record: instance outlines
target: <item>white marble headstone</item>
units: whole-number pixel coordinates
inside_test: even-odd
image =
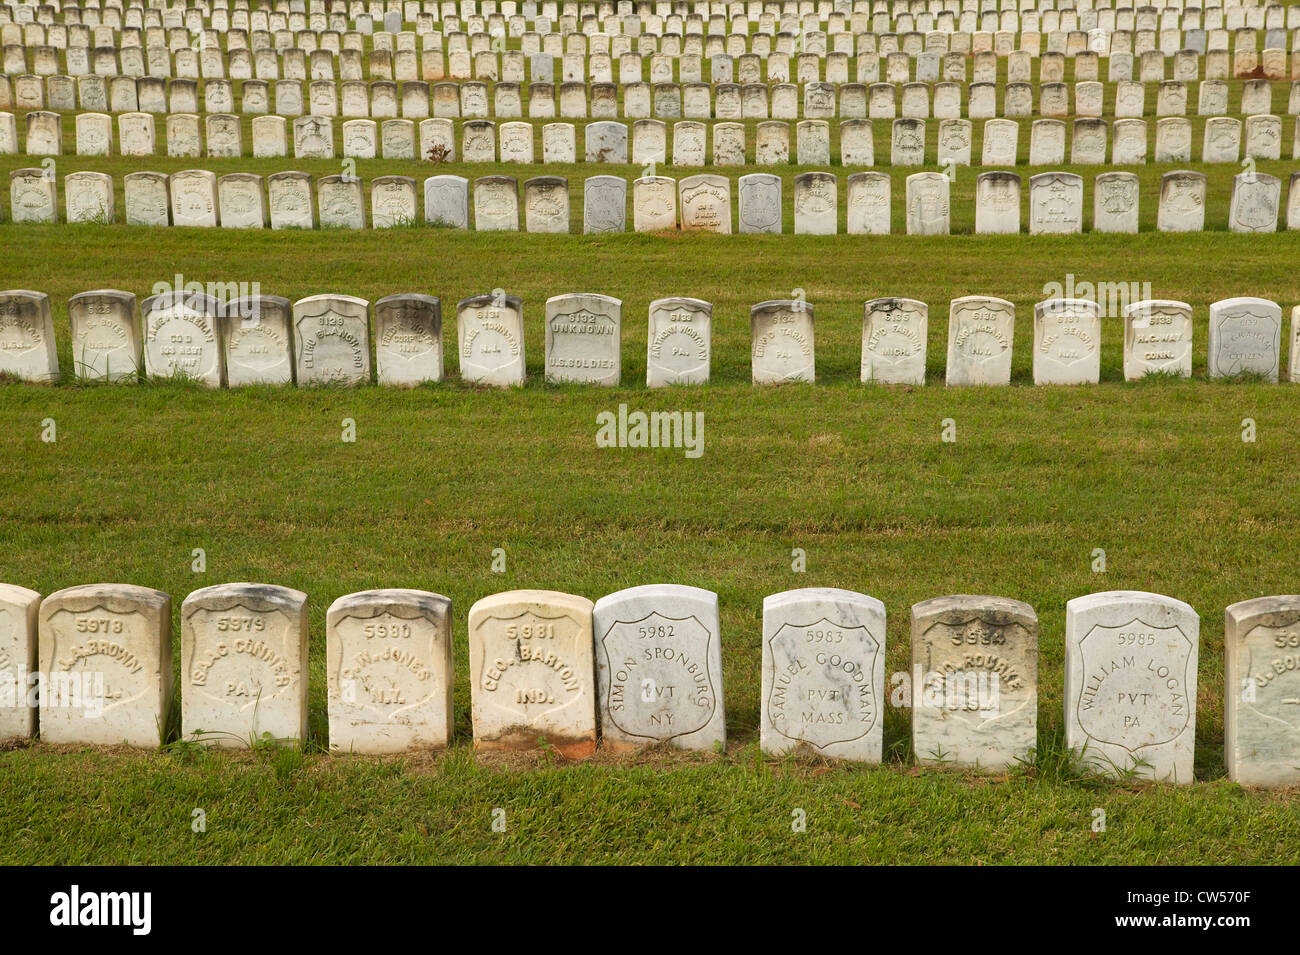
[[[608,386],[618,386],[621,376],[621,300],[597,293],[574,293],[554,296],[547,300],[545,310],[545,355],[546,379],[550,382],[578,382]]]
[[[1274,788],[1300,785],[1300,692],[1300,595],[1260,597],[1232,604],[1225,610],[1224,733],[1225,763],[1229,778],[1242,785]]]
[[[753,384],[776,384],[790,382],[815,382],[814,316],[812,304],[800,299],[766,301],[751,307],[751,334],[752,380]]]
[[[776,755],[803,748],[820,756],[878,763],[882,757],[884,720],[886,612],[882,601],[863,594],[832,588],[806,588],[770,595],[764,599],[760,731],[760,745],[764,753]]]
[[[957,595],[934,598],[911,606],[912,712],[912,739],[914,755],[919,764],[966,766],[992,770],[1010,769],[1028,758],[1037,745],[1038,620],[1033,608],[1020,601],[992,596]]]
[[[1199,615],[1184,602],[1162,595],[1131,591],[1111,591],[1075,598],[1066,603],[1065,637],[1066,655],[1064,694],[1066,745],[1102,775],[1119,775],[1130,772],[1142,777],[1184,784],[1192,783],[1196,716]]]
[[[307,737],[308,625],[305,594],[288,588],[263,584],[235,583],[206,587],[190,593],[181,607],[181,737],[220,747],[250,747],[263,738],[300,741]]]
[[[71,587],[51,594],[42,601],[39,616],[39,672],[45,685],[39,701],[40,736],[45,743],[125,744],[149,749],[160,746],[172,693],[172,636],[171,597],[159,591],[127,584],[94,584]]]
[[[515,590],[483,598],[471,606],[468,617],[472,724],[476,750],[531,750],[546,746],[573,760],[588,757],[595,752],[597,732],[593,639],[592,602],[584,597],[551,591]]]
[[[418,590],[389,589],[364,591],[343,596],[333,602],[326,613],[327,681],[330,751],[383,754],[412,750],[445,748],[451,741],[453,726],[453,653],[451,601],[442,595]]]
[[[634,587],[599,598],[592,611],[602,746],[615,752],[663,742],[681,749],[712,750],[724,747],[726,742],[718,597],[714,592],[670,583]]]
[[[707,384],[710,374],[712,307],[710,303],[692,298],[675,297],[654,300],[649,307],[647,387],[674,385]]]
[[[502,292],[462,299],[457,306],[458,349],[461,380],[473,383],[498,386],[523,385],[526,375],[522,299]]]
[[[1190,377],[1192,372],[1192,354],[1193,332],[1192,308],[1189,304],[1170,300],[1146,300],[1130,304],[1124,311],[1124,372],[1126,380],[1138,380],[1150,374],[1170,374],[1182,377]]]

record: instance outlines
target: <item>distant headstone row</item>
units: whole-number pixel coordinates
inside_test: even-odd
[[[630,53],[668,58],[823,57],[904,53],[920,61],[945,54],[1015,56],[1139,53],[1226,55],[1234,49],[1233,70],[1249,72],[1247,54],[1257,55],[1259,45],[1285,53],[1288,32],[1300,19],[1280,6],[1238,7],[1166,8],[1158,18],[1154,7],[1085,10],[989,9],[977,13],[974,5],[892,14],[887,10],[805,10],[802,5],[700,6],[695,10],[598,15],[595,5],[559,16],[470,12],[442,16],[417,10],[389,11],[383,16],[267,11],[192,8],[170,18],[140,18],[138,8],[127,11],[128,24],[112,6],[103,12],[65,5],[62,23],[54,23],[54,6],[41,21],[4,22],[0,37],[5,47],[33,49],[36,69],[58,69],[58,51],[63,51],[68,70],[166,75],[174,68],[183,75],[245,76],[270,72],[277,53],[284,55],[286,72],[322,69],[317,53],[339,58],[341,69],[361,71],[366,36],[374,49],[363,59],[371,74],[422,73],[427,77],[486,75],[496,70],[495,53],[515,41],[521,54],[622,59]],[[11,62],[22,70],[27,64],[14,52]],[[490,53],[491,67],[481,62]]]
[[[263,176],[192,169],[174,173],[134,172],[122,177],[127,225],[289,229],[391,227],[426,225],[465,230],[471,228],[471,182],[454,174],[425,178],[421,220],[417,180],[402,175],[370,179],[369,218],[363,180],[349,174],[314,177],[305,172],[289,171]],[[678,180],[653,174],[632,181],[632,230],[643,233],[682,230],[728,234],[741,233],[786,233],[782,177],[754,172],[737,178],[734,214],[731,179],[717,174],[700,174]],[[1031,176],[1026,191],[1019,175],[1005,170],[979,173],[974,197],[976,234],[1021,234],[1022,192],[1028,191],[1027,232],[1031,235],[1083,233],[1085,216],[1084,179],[1078,174],[1050,171]],[[521,203],[517,178],[493,174],[472,181],[473,229],[480,232],[570,233],[573,228],[569,182],[565,177],[541,176],[525,180]],[[1274,233],[1283,214],[1282,180],[1251,169],[1235,175],[1228,212],[1228,230],[1240,233]],[[894,232],[892,176],[882,172],[850,173],[845,182],[843,232],[859,235],[887,235]],[[793,177],[793,234],[831,235],[841,232],[840,178],[829,172],[804,172]],[[905,230],[907,235],[946,235],[952,232],[951,176],[928,171],[905,177]],[[1178,169],[1162,176],[1156,227],[1158,231],[1203,231],[1208,200],[1206,175]],[[1116,171],[1095,178],[1092,232],[1138,233],[1141,182],[1136,174]],[[115,181],[109,174],[85,171],[64,176],[65,222],[109,224],[117,218]],[[628,182],[618,176],[594,176],[583,181],[582,233],[628,232]],[[10,206],[14,222],[59,223],[58,182],[47,168],[24,168],[10,171]],[[1300,171],[1291,175],[1284,227],[1300,230]]]
[[[132,292],[99,290],[74,295],[68,303],[76,379],[129,382],[143,375],[192,379],[211,387],[259,384],[364,384],[372,381],[372,310],[367,300],[345,295],[316,295],[293,302],[275,295],[257,295],[223,302],[201,292],[169,291],[146,298],[139,310]],[[600,293],[577,293],[553,296],[545,304],[545,380],[611,386],[622,384],[622,301]],[[444,380],[441,299],[423,294],[397,294],[378,300],[373,307],[374,376],[381,385],[409,386]],[[525,384],[526,372],[522,300],[500,291],[458,302],[456,347],[462,381],[505,387]],[[985,296],[966,296],[950,302],[945,382],[949,385],[1008,385],[1011,373],[1015,310],[1011,301]],[[1036,304],[1033,319],[1033,377],[1038,385],[1098,383],[1100,375],[1102,307],[1090,299],[1054,298]],[[1249,375],[1278,382],[1283,319],[1281,306],[1263,298],[1241,297],[1214,302],[1209,309],[1208,375],[1213,378]],[[650,386],[707,384],[711,368],[713,309],[709,302],[680,296],[650,302],[646,384]],[[928,305],[907,298],[878,298],[864,304],[861,381],[921,385],[927,381]],[[751,308],[751,363],[753,384],[816,381],[814,306],[803,300],[773,300]],[[1127,381],[1154,374],[1188,378],[1192,374],[1193,307],[1178,301],[1148,300],[1125,306],[1123,368]],[[0,291],[0,373],[47,383],[60,378],[49,297],[40,291]],[[1300,381],[1300,308],[1291,311],[1289,380]]]
[[[196,80],[176,79],[22,74],[12,78],[0,75],[0,110],[193,113],[299,116],[307,113],[329,117],[484,118],[625,118],[749,119],[848,118],[968,118],[1099,116],[1138,117],[1145,115],[1153,86],[1156,116],[1267,114],[1275,109],[1274,85],[1267,79],[1245,79],[1239,95],[1231,98],[1227,80],[1208,80],[1162,79],[1148,82],[1110,77],[1111,89],[1097,79],[1056,80],[1038,85],[1014,79],[1000,87],[992,81],[886,81],[778,83],[678,83],[495,82],[433,83],[414,81],[312,79],[305,95],[300,80],[244,80],[236,87],[232,80],[204,80],[201,100]],[[1294,114],[1300,101],[1300,81],[1292,81],[1287,110]]]
[[[894,118],[886,128],[888,138],[877,154],[875,125],[865,118],[837,123],[838,152],[833,151],[832,124],[829,120],[807,119],[794,124],[794,150],[789,122],[769,119],[755,125],[752,150],[748,128],[739,122],[637,120],[630,125],[613,121],[592,122],[582,127],[583,150],[578,150],[578,127],[571,123],[464,121],[458,135],[452,119],[343,120],[339,140],[333,119],[319,116],[301,117],[290,123],[282,116],[256,116],[251,122],[251,154],[256,158],[324,159],[345,158],[481,163],[577,163],[695,166],[786,165],[830,166],[834,157],[841,166],[920,166],[932,159],[939,164],[1013,166],[1025,160],[1031,165],[1048,166],[1066,163],[1066,121],[1038,119],[1029,126],[1028,152],[1022,161],[1021,122],[992,118],[978,125],[960,118],[939,120],[936,149],[927,147],[927,122],[916,118]],[[79,113],[75,119],[76,156],[170,156],[180,158],[238,158],[247,154],[241,122],[234,114],[168,114],[160,125],[152,114],[132,111],[114,118],[106,113]],[[1147,119],[1074,119],[1069,162],[1081,165],[1123,165],[1192,162],[1196,150],[1193,122],[1181,116],[1156,120],[1153,157]],[[1260,114],[1241,120],[1221,116],[1209,118],[1203,128],[1198,155],[1205,163],[1236,163],[1242,155],[1255,160],[1280,160],[1286,152],[1300,160],[1300,116],[1292,122],[1293,144],[1286,151],[1284,122],[1280,116]],[[23,149],[28,156],[64,155],[62,116],[46,111],[26,113]],[[0,154],[20,154],[15,115],[0,112]],[[981,152],[972,152],[977,129],[981,138]]]
[[[865,762],[881,761],[885,698],[891,683],[910,687],[896,703],[912,710],[912,747],[917,763],[1002,770],[1031,759],[1038,740],[1039,621],[1030,605],[1004,597],[948,595],[911,607],[911,672],[885,682],[886,608],[874,597],[841,589],[807,588],[770,595],[763,603],[760,746],[769,755],[796,751]],[[696,750],[722,748],[726,740],[718,595],[676,584],[625,589],[597,600],[553,591],[519,590],[484,597],[471,607],[467,620],[474,747],[480,750],[554,749],[574,759],[592,755],[598,743],[615,752],[655,743]],[[0,739],[39,736],[48,743],[160,745],[172,695],[172,611],[168,594],[133,585],[101,584],[66,588],[47,597],[18,586],[0,585]],[[1100,774],[1193,782],[1200,617],[1187,603],[1159,594],[1112,590],[1066,603],[1064,705],[1066,744]],[[350,594],[332,602],[325,621],[329,747],[336,753],[387,753],[446,746],[452,741],[453,637],[451,600],[436,593],[391,588]],[[219,746],[246,747],[260,739],[301,740],[307,736],[308,595],[277,585],[234,583],[197,589],[181,604],[181,737]],[[1300,595],[1251,599],[1226,608],[1225,755],[1229,778],[1250,786],[1300,785],[1300,650]]]

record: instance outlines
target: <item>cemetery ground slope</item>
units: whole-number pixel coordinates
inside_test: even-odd
[[[445,340],[455,342],[455,301],[498,288],[523,297],[530,384],[517,392],[484,391],[457,383],[455,346],[447,347],[448,383],[411,390],[252,389],[211,392],[176,383],[127,387],[0,385],[0,580],[48,592],[74,584],[116,580],[159,588],[179,602],[197,587],[243,579],[291,586],[309,594],[311,739],[307,752],[207,753],[179,744],[160,754],[37,745],[0,752],[0,862],[800,862],[1299,863],[1300,796],[1246,791],[1223,778],[1223,608],[1239,599],[1298,591],[1300,396],[1297,386],[1205,380],[1208,303],[1240,294],[1300,305],[1300,234],[889,237],[478,235],[429,230],[285,233],[3,224],[4,286],[50,293],[63,368],[72,365],[65,300],[76,292],[112,286],[147,296],[158,281],[249,282],[292,299],[332,290],[373,300],[403,290],[443,296]],[[877,596],[888,608],[886,673],[907,670],[909,605],[945,593],[989,593],[1027,601],[1041,618],[1039,764],[1001,777],[911,767],[907,710],[887,708],[883,767],[762,759],[758,752],[761,605],[764,595],[799,586],[840,586]],[[652,581],[699,585],[719,592],[729,747],[725,754],[605,756],[575,767],[538,757],[474,761],[470,747],[466,614],[476,598],[517,587],[553,588],[591,597]],[[1195,786],[1152,786],[1085,779],[1061,756],[1064,606],[1071,596],[1127,587],[1185,599],[1202,614]],[[453,599],[456,744],[446,756],[382,760],[325,756],[324,610],[339,595],[374,587],[418,587]],[[1121,319],[1104,319],[1100,386],[1033,387],[1031,307],[1071,274],[1075,282],[1150,283],[1149,297],[1187,300],[1196,310],[1195,380],[1121,382]],[[598,291],[624,300],[623,387],[609,390],[541,385],[544,299],[566,291]],[[1012,388],[944,389],[948,300],[967,293],[999,295],[1017,306]],[[883,294],[914,297],[930,304],[928,381],[924,388],[863,387],[858,381],[863,301]],[[673,294],[714,303],[713,381],[702,388],[645,390],[647,304]],[[815,307],[818,384],[756,389],[749,384],[749,305],[797,290]],[[703,412],[704,451],[596,447],[597,415],[617,408]],[[1226,218],[1228,170],[1211,183],[1211,228]],[[956,208],[973,218],[973,174],[958,173]],[[1143,217],[1154,216],[1154,170],[1144,170]],[[491,572],[493,548],[506,550],[506,573]],[[806,551],[807,572],[792,573],[792,549]],[[505,809],[506,833],[492,832],[492,809]],[[207,832],[190,831],[194,809],[205,810]],[[356,442],[341,441],[343,418],[356,422]],[[194,548],[205,550],[206,572],[191,572]],[[945,418],[956,426],[955,443],[939,440]],[[54,419],[57,441],[41,441],[44,420]],[[806,832],[791,831],[796,809],[806,812]],[[1256,441],[1243,443],[1243,420],[1254,421]]]

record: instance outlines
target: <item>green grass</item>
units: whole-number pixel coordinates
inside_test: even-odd
[[[0,384],[0,579],[44,591],[107,579],[157,587],[180,599],[197,587],[239,579],[295,586],[311,596],[310,741],[301,759],[274,746],[239,756],[180,745],[158,754],[35,745],[0,753],[0,862],[820,862],[1299,863],[1297,794],[1248,792],[1222,778],[1223,607],[1241,598],[1295,591],[1300,504],[1289,489],[1300,462],[1300,394],[1294,386],[1204,380],[1207,303],[1243,293],[1300,304],[1300,234],[1042,237],[510,236],[431,231],[278,233],[3,225],[4,286],[42,289],[53,295],[62,364],[71,366],[65,299],[88,288],[119,287],[144,295],[160,280],[249,281],[290,299],[333,289],[371,299],[406,290],[442,295],[446,335],[454,336],[454,301],[499,287],[524,298],[530,385],[514,392],[482,391],[451,380],[414,390],[260,389],[212,392],[177,384],[107,387]],[[873,594],[888,607],[887,671],[907,669],[907,608],[933,595],[976,591],[1027,600],[1041,616],[1039,756],[1032,767],[999,777],[911,768],[908,712],[889,707],[882,767],[762,759],[757,750],[761,600],[767,594],[798,586],[840,586]],[[516,587],[551,587],[595,598],[623,587],[661,581],[704,586],[720,593],[729,748],[725,755],[648,754],[560,766],[554,757],[477,762],[471,753],[465,614],[478,597]],[[1062,752],[1063,606],[1070,597],[1113,587],[1156,590],[1190,602],[1202,615],[1195,786],[1105,783],[1083,776]],[[446,756],[386,760],[324,756],[324,609],[340,594],[387,585],[431,589],[453,598],[456,744]],[[1101,386],[1032,387],[1030,308],[1070,272],[1079,280],[1151,283],[1151,295],[1191,301],[1196,313],[1195,380],[1122,383],[1120,320],[1105,320]],[[624,299],[624,387],[612,391],[541,385],[543,300],[562,291],[598,291]],[[942,385],[948,299],[973,292],[1003,296],[1018,307],[1012,388],[947,390]],[[754,390],[749,383],[748,306],[801,287],[815,306],[819,384]],[[863,300],[892,293],[930,303],[928,387],[864,387],[857,382]],[[713,383],[703,388],[644,389],[647,303],[674,293],[715,303]],[[618,407],[703,411],[705,451],[596,449],[596,415]],[[190,573],[192,548],[206,549],[207,573]],[[490,572],[494,547],[506,548],[507,574]],[[807,550],[807,573],[791,572],[793,547]],[[957,443],[940,442],[942,419],[956,420]],[[58,442],[41,442],[42,419],[56,419]],[[1107,550],[1107,573],[1090,572],[1095,547]],[[190,832],[193,809],[206,811],[207,833]],[[357,421],[356,443],[339,440],[345,417]],[[1256,420],[1258,441],[1242,443],[1243,418]],[[492,832],[492,809],[505,809],[507,832]],[[807,832],[792,832],[793,810],[806,810]],[[1092,833],[1094,809],[1106,810],[1106,832]]]

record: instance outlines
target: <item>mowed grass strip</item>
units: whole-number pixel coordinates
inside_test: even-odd
[[[62,363],[71,365],[65,298],[87,288],[121,287],[143,295],[171,279],[252,283],[291,298],[332,290],[367,297],[414,290],[443,296],[445,335],[454,340],[454,300],[500,287],[523,296],[531,383],[517,392],[484,391],[451,381],[415,389],[254,389],[211,392],[176,383],[113,387],[0,384],[0,579],[44,591],[105,579],[154,586],[175,597],[211,583],[248,579],[297,587],[311,596],[311,737],[306,753],[204,754],[180,745],[161,755],[34,746],[0,753],[0,859],[9,862],[740,862],[1297,862],[1295,794],[1250,793],[1222,779],[1222,608],[1245,597],[1294,592],[1300,505],[1287,490],[1300,464],[1296,387],[1204,380],[1207,304],[1240,293],[1300,303],[1297,236],[1002,237],[478,236],[436,231],[290,234],[5,225],[6,287],[38,288],[53,295]],[[1001,777],[910,768],[907,710],[888,708],[884,767],[763,759],[758,753],[761,598],[797,586],[842,586],[879,596],[889,609],[887,671],[909,668],[907,612],[912,602],[946,593],[993,593],[1028,601],[1041,616],[1040,752],[1036,766]],[[470,751],[468,657],[464,621],[474,599],[514,587],[549,587],[596,597],[629,585],[666,581],[712,588],[721,598],[729,752],[696,756],[659,753],[562,767],[546,758],[476,762]],[[1095,782],[1061,756],[1064,602],[1075,595],[1116,588],[1151,589],[1188,601],[1203,615],[1195,786]],[[424,587],[454,600],[457,745],[444,757],[385,761],[325,756],[324,611],[342,593],[384,586]],[[1077,281],[1151,283],[1151,293],[1196,306],[1196,380],[1122,383],[1120,319],[1105,319],[1101,386],[1033,388],[1031,307],[1070,273]],[[624,299],[624,387],[607,390],[541,384],[544,298],[581,289]],[[1004,389],[943,388],[948,299],[977,292],[1006,296],[1018,306],[1013,387]],[[863,300],[890,293],[930,304],[929,385],[923,388],[866,387],[857,382]],[[672,293],[714,302],[714,381],[704,388],[644,389],[646,305]],[[818,385],[757,389],[749,386],[749,305],[802,288],[816,310]],[[619,407],[704,413],[704,451],[596,447],[597,415]],[[506,549],[507,573],[490,572],[494,547]],[[206,810],[207,833],[191,832],[193,809]],[[191,572],[192,549],[205,549],[206,573]],[[492,809],[506,810],[507,832],[492,832]],[[792,572],[792,549],[807,552],[807,572]],[[1095,808],[1107,810],[1107,832],[1092,833]],[[939,440],[944,418],[956,423],[956,443]],[[41,441],[44,419],[55,419],[57,442]],[[792,832],[793,810],[806,811],[807,832]],[[342,441],[343,418],[356,421],[356,442]],[[1097,547],[1106,550],[1106,573],[1092,572]],[[1242,442],[1243,419],[1255,421],[1256,441]]]

